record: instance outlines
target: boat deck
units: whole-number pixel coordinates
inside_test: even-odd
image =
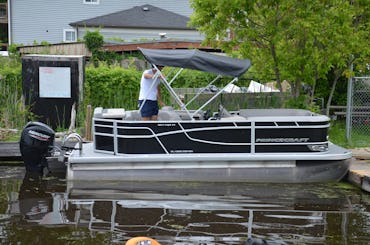
[[[165,163],[178,161],[182,160],[188,162],[193,161],[198,163],[203,161],[210,162],[208,161],[219,162],[233,162],[229,159],[231,154],[234,161],[282,161],[311,160],[311,161],[322,160],[324,156],[326,160],[341,160],[344,158],[351,158],[352,154],[351,151],[331,143],[329,145],[329,152],[319,152],[297,153],[295,152],[290,154],[282,153],[266,153],[262,154],[244,153],[214,153],[182,154],[121,154],[117,155],[98,152],[94,150],[93,142],[83,143],[83,151],[74,151],[69,157],[69,161],[72,163],[130,163],[140,162],[155,163]],[[177,167],[181,164],[177,163]]]

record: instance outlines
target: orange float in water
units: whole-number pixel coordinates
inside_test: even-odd
[[[126,243],[126,245],[162,245],[159,243],[155,240],[151,238],[145,237],[136,237],[129,239]]]

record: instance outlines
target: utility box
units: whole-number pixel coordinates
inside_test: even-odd
[[[61,128],[68,128],[71,123],[71,111],[74,104],[76,111],[82,98],[84,75],[85,60],[84,56],[58,55],[26,55],[22,57],[22,81],[24,101],[26,106],[36,117],[35,119],[48,125],[54,129]]]

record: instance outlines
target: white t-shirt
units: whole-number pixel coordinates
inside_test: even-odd
[[[154,82],[152,78],[148,79],[143,76],[146,74],[153,74],[152,68],[148,70],[145,70],[142,75],[141,80],[140,87],[139,100],[146,100],[144,99],[151,100],[157,100],[157,96],[158,88],[160,81],[160,80],[158,77]]]

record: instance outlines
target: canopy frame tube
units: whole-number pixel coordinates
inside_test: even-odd
[[[222,77],[223,76],[219,75],[205,87],[201,89],[198,92],[186,105],[187,107],[190,104],[204,92],[207,88],[208,87],[218,80],[218,79]]]
[[[192,114],[194,115],[198,113],[211,102],[222,93],[225,91],[226,87],[236,82],[237,80],[238,82],[238,78],[236,77],[231,81],[219,91],[206,102],[197,110]]]
[[[195,120],[195,115],[197,114],[223,92],[225,91],[228,86],[238,81],[238,77],[245,73],[251,65],[250,59],[238,59],[225,56],[211,54],[209,53],[197,50],[182,50],[148,49],[139,48],[145,58],[152,66],[156,71],[154,78],[162,77],[160,82],[164,85],[181,109],[185,111],[191,120]],[[189,102],[185,104],[174,90],[171,85],[184,69],[192,69],[201,71],[214,73],[218,76],[206,86],[208,87],[217,81],[222,75],[234,77],[230,82],[214,95],[197,110],[190,112],[187,107],[191,103],[202,93],[206,90],[204,89],[198,92]],[[182,68],[172,77],[169,82],[157,66],[162,66],[177,67]],[[172,74],[173,70],[172,70],[167,74]]]
[[[228,86],[235,83],[239,79],[235,76],[230,82],[214,95],[200,107],[192,113],[191,113],[187,107],[190,103],[191,103],[205,91],[205,89],[214,83],[223,76],[219,75],[214,79],[204,88],[200,91],[186,104],[183,103],[179,96],[174,90],[171,85],[171,84],[180,74],[185,69],[181,68],[170,81],[168,81],[156,64],[152,64],[153,67],[156,71],[155,75],[152,80],[154,80],[161,76],[161,83],[163,84],[173,97],[182,110],[184,110],[190,118],[191,120],[195,120],[194,116],[200,112],[205,107],[215,99],[222,93],[223,93]],[[146,100],[146,98],[145,98],[139,109],[140,112]],[[151,85],[154,86],[154,83]]]

